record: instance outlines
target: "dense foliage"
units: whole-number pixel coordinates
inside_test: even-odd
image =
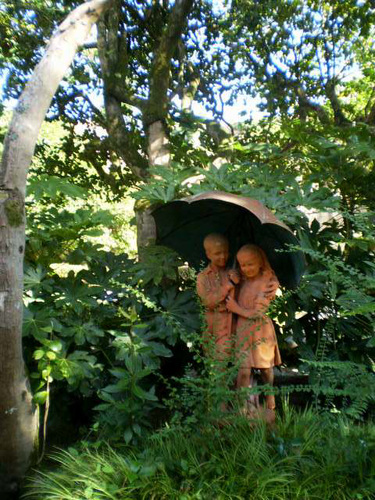
[[[82,47],[54,99],[47,117],[51,127],[39,142],[30,173],[26,207],[28,218],[25,278],[24,352],[36,403],[40,405],[44,429],[55,435],[60,412],[72,420],[72,427],[83,426],[83,432],[122,444],[144,446],[147,433],[166,422],[181,426],[149,440],[148,445],[119,453],[110,450],[63,452],[56,457],[63,467],[33,487],[36,495],[51,495],[55,480],[65,487],[66,498],[139,498],[162,491],[165,497],[205,498],[209,483],[218,497],[233,494],[233,484],[239,485],[238,498],[368,498],[373,494],[372,429],[349,429],[344,419],[334,423],[309,413],[284,417],[277,432],[267,438],[262,427],[252,434],[245,423],[238,422],[225,433],[206,426],[191,443],[186,430],[211,418],[213,402],[232,395],[228,385],[217,395],[213,370],[203,362],[197,344],[200,330],[199,308],[194,293],[194,273],[169,249],[150,246],[139,263],[136,257],[133,199],[138,210],[204,191],[219,190],[259,199],[295,231],[306,258],[306,271],[299,288],[277,297],[272,312],[285,365],[309,376],[308,386],[283,389],[283,393],[297,391],[317,408],[345,414],[345,418],[362,420],[373,412],[375,356],[375,202],[373,186],[375,181],[373,4],[368,1],[231,1],[218,8],[205,1],[194,2],[180,19],[176,2],[115,0],[111,12],[100,21],[92,40]],[[51,33],[64,16],[80,2],[35,0],[26,3],[6,1],[0,8],[0,65],[5,99],[17,98]],[[161,121],[170,157],[165,165],[150,160],[150,126]],[[241,122],[229,126],[225,121],[227,106],[244,99]],[[255,98],[262,118],[253,121],[249,97]],[[181,35],[168,46],[166,36],[178,25]],[[75,483],[71,473],[79,466],[86,469]],[[200,451],[202,438],[213,446]],[[351,450],[347,442],[354,436],[356,446]],[[290,350],[290,337],[299,347]],[[1,138],[6,127],[2,114]],[[248,450],[259,449],[257,458]],[[274,497],[267,492],[271,483]]]
[[[29,216],[28,246],[25,271],[25,294],[24,337],[25,353],[35,391],[34,401],[43,405],[48,399],[59,408],[59,400],[66,391],[74,394],[77,405],[82,397],[91,399],[91,406],[100,412],[99,420],[111,436],[128,441],[140,435],[144,426],[150,427],[149,412],[159,406],[155,392],[155,373],[159,370],[162,358],[172,356],[170,347],[190,332],[198,329],[199,320],[189,283],[189,276],[181,277],[177,270],[181,262],[173,252],[157,247],[149,249],[141,265],[121,251],[121,240],[115,252],[104,248],[102,235],[105,228],[111,227],[111,233],[120,232],[125,217],[117,218],[108,210],[97,210],[94,206],[95,200],[81,200],[82,192],[65,181],[48,178],[48,191],[43,188],[46,177],[33,178],[29,190],[29,203],[34,207]]]
[[[248,421],[238,419],[236,423],[224,429],[206,426],[187,432],[183,430],[166,431],[156,435],[141,450],[127,449],[112,449],[104,444],[94,447],[86,443],[79,449],[70,449],[55,453],[53,457],[56,468],[48,473],[42,472],[36,475],[24,498],[37,499],[61,498],[65,500],[82,499],[113,499],[170,498],[193,499],[223,498],[272,499],[333,499],[337,500],[373,498],[375,487],[373,476],[374,472],[374,426],[354,427],[341,418],[335,420],[309,411],[299,414],[286,408],[283,418],[278,423],[278,432],[267,432],[265,426],[251,428]]]
[[[144,426],[149,427],[160,418],[160,395],[166,394],[159,376],[162,359],[172,355],[171,346],[190,341],[189,333],[199,332],[198,308],[193,291],[193,276],[186,273],[178,257],[166,249],[150,246],[141,265],[121,252],[121,225],[130,221],[118,219],[109,211],[95,209],[97,199],[82,199],[82,191],[63,180],[41,174],[41,165],[30,181],[30,216],[26,270],[25,351],[36,389],[35,400],[42,405],[51,394],[53,407],[65,391],[90,399],[99,412],[98,421],[111,437],[138,439]],[[373,374],[374,264],[368,256],[374,247],[373,213],[364,210],[365,196],[353,200],[350,208],[344,205],[342,190],[347,186],[346,178],[332,168],[330,179],[322,175],[327,159],[326,150],[333,158],[343,152],[338,138],[308,137],[299,126],[300,150],[287,153],[278,145],[281,127],[275,126],[267,142],[250,142],[251,138],[262,131],[261,127],[241,128],[241,134],[248,135],[247,143],[231,142],[231,162],[198,169],[199,184],[188,182],[192,171],[175,164],[173,171],[157,167],[158,181],[142,184],[132,196],[159,204],[190,193],[218,189],[260,199],[297,232],[307,261],[307,268],[299,290],[285,292],[276,300],[272,313],[277,326],[279,340],[287,365],[309,373],[311,385],[304,390],[327,408],[338,408],[357,418],[361,417],[373,398]],[[362,139],[345,148],[345,164],[357,160],[358,169],[373,157],[371,141]],[[106,227],[115,236],[114,251],[103,250],[103,238],[98,237]],[[362,183],[365,173],[353,178],[349,188],[359,196]],[[176,376],[192,358],[185,347],[181,366],[174,366]],[[298,351],[289,351],[287,341],[291,335],[298,344]],[[327,220],[321,223],[315,218],[324,214]],[[295,123],[289,129],[296,139]],[[361,185],[355,190],[356,178]]]

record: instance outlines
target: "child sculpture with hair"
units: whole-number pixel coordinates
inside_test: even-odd
[[[269,304],[275,297],[275,293],[279,284],[264,252],[259,246],[249,244],[242,247],[237,254],[237,259],[240,267],[241,277],[237,301],[232,297],[227,297],[226,302],[227,310],[238,315],[236,330],[236,350],[240,365],[237,381],[238,388],[251,386],[252,376],[252,369],[259,369],[263,381],[272,386],[274,380],[273,367],[282,364],[274,328],[271,320],[266,314]],[[274,417],[275,403],[275,397],[271,395],[266,395],[266,408]],[[274,293],[269,293],[272,288]]]

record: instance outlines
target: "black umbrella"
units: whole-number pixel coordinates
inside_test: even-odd
[[[249,198],[218,191],[211,191],[168,203],[154,210],[152,214],[156,222],[157,236],[156,243],[174,249],[191,265],[197,269],[201,269],[203,264],[207,262],[203,246],[203,241],[206,235],[213,232],[223,234],[228,238],[230,245],[230,253],[233,259],[241,246],[248,243],[253,243],[261,247],[265,252],[281,284],[288,288],[294,288],[298,285],[305,267],[305,261],[302,251],[279,252],[279,250],[287,250],[287,245],[299,245],[298,241],[289,228],[275,217],[273,213],[259,201]]]

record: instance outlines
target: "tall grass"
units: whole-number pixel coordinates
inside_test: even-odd
[[[36,500],[131,499],[208,499],[293,500],[366,499],[375,498],[375,426],[371,424],[356,426],[337,416],[320,415],[310,410],[299,413],[287,407],[274,430],[270,431],[262,424],[252,426],[244,419],[240,418],[232,424],[220,429],[213,426],[198,428],[194,431],[183,429],[167,429],[154,435],[142,451],[114,450],[106,444],[99,449],[86,446],[79,450],[61,451],[54,454],[55,468],[48,471],[39,471],[29,480],[24,498]]]

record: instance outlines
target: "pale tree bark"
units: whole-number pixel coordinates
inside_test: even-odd
[[[170,147],[166,129],[163,121],[156,121],[148,126],[147,143],[148,158],[150,167],[157,166],[169,167],[170,163]],[[138,254],[142,259],[142,251],[146,246],[155,242],[156,238],[156,228],[154,219],[151,214],[153,209],[153,206],[146,206],[142,203],[136,203],[137,242]],[[148,174],[148,182],[152,182],[153,176]]]
[[[100,14],[111,5],[111,0],[91,0],[76,8],[59,27],[51,39],[42,58],[25,88],[14,112],[4,144],[4,149],[0,173],[0,383],[0,490],[2,499],[18,487],[18,483],[28,468],[36,445],[38,424],[36,411],[32,401],[32,396],[25,372],[22,354],[22,322],[23,262],[25,242],[25,226],[24,203],[27,174],[40,128],[57,87],[71,63],[78,48],[83,43]]]

